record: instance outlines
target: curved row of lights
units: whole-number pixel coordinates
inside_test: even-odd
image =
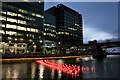
[[[81,70],[84,72],[87,71],[92,70],[93,72],[94,68],[83,67],[82,65],[81,69],[80,68],[80,66],[74,65],[72,64],[71,66],[69,63],[69,65],[61,63],[57,63],[50,60],[36,60],[37,63],[40,64],[44,65],[51,68],[56,70],[60,70],[62,72],[73,76],[76,77],[80,75],[80,69]]]

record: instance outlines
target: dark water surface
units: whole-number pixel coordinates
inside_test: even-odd
[[[82,79],[87,78],[120,78],[120,57],[111,57],[110,55],[110,57],[100,60],[89,58],[83,58],[83,60],[75,59],[62,59],[52,60],[54,61],[62,63],[70,64],[74,64],[80,66],[91,68],[94,68],[94,70],[84,71],[82,71],[82,75],[80,76],[78,76],[74,78],[70,75],[60,72],[62,71],[57,71],[49,68],[43,65],[39,64],[38,64],[34,61],[30,62],[32,61],[23,62],[23,61],[20,62],[2,63],[2,77],[5,78],[27,78],[24,80],[30,80],[30,78],[34,79],[35,80],[65,80],[63,79],[74,80],[76,79],[79,80],[81,77]]]

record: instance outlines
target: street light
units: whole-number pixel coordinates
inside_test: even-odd
[[[40,40],[40,44],[41,43],[44,41]]]

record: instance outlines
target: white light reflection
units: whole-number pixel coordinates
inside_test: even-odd
[[[8,66],[6,74],[6,78],[11,78],[10,66]]]
[[[44,67],[45,66],[39,65],[39,71],[40,69],[39,74],[39,78],[42,79],[43,79]]]
[[[80,58],[85,61],[93,60],[93,58],[91,57],[82,57],[84,58]]]
[[[13,75],[12,78],[18,78],[18,71],[16,69],[13,71]]]
[[[58,63],[64,63],[64,60],[60,59],[61,60],[57,60]]]
[[[76,58],[76,61],[79,62],[80,62],[80,58]]]
[[[59,79],[62,77],[62,73],[59,69],[58,71],[58,79]]]
[[[18,69],[19,66],[14,65],[14,69],[12,73],[13,74],[12,78],[18,78],[18,73],[19,67]]]
[[[35,71],[36,67],[35,63],[32,63],[31,66],[31,78],[34,78],[35,76]]]
[[[54,79],[55,70],[53,68],[51,74],[52,79]]]

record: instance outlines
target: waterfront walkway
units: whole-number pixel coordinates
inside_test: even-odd
[[[59,56],[55,57],[45,57],[33,58],[14,58],[4,59],[0,59],[0,61],[4,61],[2,62],[7,61],[22,61],[29,60],[27,61],[31,60],[35,60],[46,59],[58,59],[71,58],[78,58],[92,56],[90,55],[83,55],[81,56],[63,56],[57,57]]]

